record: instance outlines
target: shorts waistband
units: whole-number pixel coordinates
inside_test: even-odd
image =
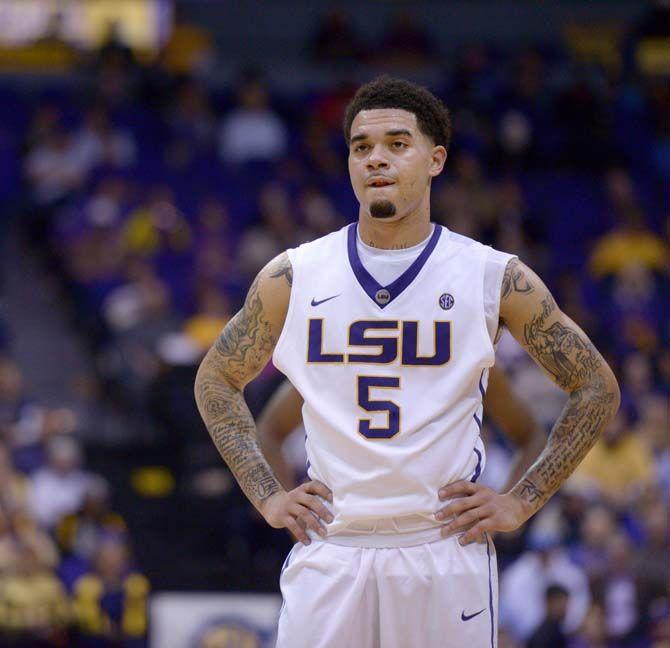
[[[441,540],[440,525],[417,531],[394,533],[375,533],[350,535],[344,534],[338,534],[322,537],[310,531],[308,532],[311,539],[327,542],[338,545],[354,547],[381,548],[407,547],[431,543]]]

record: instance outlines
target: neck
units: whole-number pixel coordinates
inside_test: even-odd
[[[431,229],[429,208],[422,208],[400,220],[387,221],[373,218],[370,214],[361,208],[358,221],[359,234],[363,242],[372,247],[383,249],[405,249],[421,243],[429,236]]]

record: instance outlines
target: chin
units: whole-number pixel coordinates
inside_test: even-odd
[[[397,209],[395,203],[389,200],[378,200],[371,203],[369,207],[369,212],[372,218],[386,220],[395,218],[397,215]]]

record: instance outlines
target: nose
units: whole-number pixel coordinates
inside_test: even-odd
[[[381,168],[383,169],[388,168],[388,163],[382,153],[382,147],[378,145],[372,148],[368,157],[366,165],[368,169],[372,170]]]

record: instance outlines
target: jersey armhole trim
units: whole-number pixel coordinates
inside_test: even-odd
[[[289,324],[292,319],[295,308],[294,306],[296,299],[295,295],[297,291],[297,285],[299,278],[299,271],[297,267],[299,264],[296,263],[297,249],[287,249],[286,252],[292,267],[293,278],[289,298],[289,302],[283,326],[274,348],[272,356],[272,362],[275,367],[284,373],[277,361],[278,356],[289,328]]]
[[[493,360],[489,366],[492,366],[495,356],[495,347],[490,335],[486,314],[486,292],[485,287],[486,273],[489,250],[487,247],[480,244],[483,251],[483,261],[480,265],[481,269],[480,282],[480,289],[481,307],[479,311],[481,314],[481,321],[485,338],[488,344],[491,357]]]
[[[495,303],[496,305],[495,320],[497,323],[496,332],[492,341],[492,343],[494,350],[500,337],[500,308],[502,296],[501,293],[503,280],[508,264],[514,259],[518,259],[518,256],[510,253],[507,257],[503,270],[497,279],[496,292],[497,298]],[[487,257],[491,254],[492,250],[490,248],[487,252]]]

